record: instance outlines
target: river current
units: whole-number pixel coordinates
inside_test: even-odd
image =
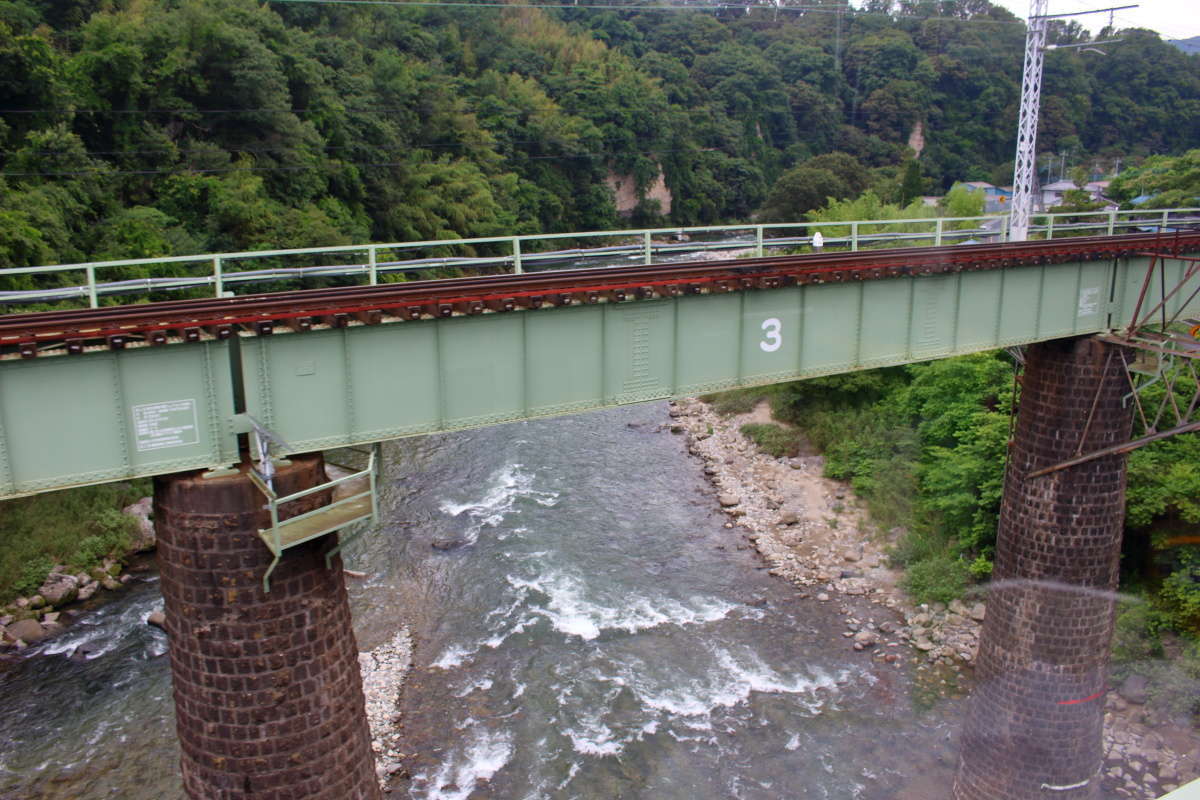
[[[770,575],[721,513],[682,440],[664,431],[665,405],[650,404],[386,444],[380,524],[347,546],[346,565],[369,575],[349,582],[356,632],[363,650],[384,643],[402,623],[411,627],[417,647],[402,702],[408,772],[394,779],[392,796],[446,800],[477,798],[762,798],[935,798],[947,794],[954,754],[954,712],[915,703],[906,669],[881,664],[850,648],[836,604],[800,598],[791,586]],[[165,635],[141,622],[161,601],[151,573],[124,596],[87,615],[32,657],[7,665],[0,674],[0,798],[165,798],[180,796]]]

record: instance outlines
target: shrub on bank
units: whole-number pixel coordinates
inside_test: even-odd
[[[711,406],[716,413],[722,416],[733,416],[739,414],[749,413],[754,410],[758,403],[772,395],[776,387],[753,387],[745,389],[739,389],[713,394],[703,395],[699,399]]]
[[[908,567],[902,580],[902,587],[917,602],[939,602],[948,604],[953,600],[961,597],[971,578],[969,568],[962,559],[947,553],[942,553],[916,561]]]
[[[793,457],[799,454],[802,442],[802,438],[798,431],[786,429],[778,424],[768,423],[764,424],[748,424],[741,426],[740,430],[742,434],[755,443],[761,451],[777,458],[788,457]]]

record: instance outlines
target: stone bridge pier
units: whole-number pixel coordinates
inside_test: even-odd
[[[162,591],[164,595],[183,782],[187,796],[193,800],[377,800],[382,797],[375,773],[358,663],[340,557],[327,570],[323,554],[337,542],[333,534],[289,550],[272,575],[271,592],[263,593],[262,577],[273,557],[256,532],[271,525],[263,494],[246,478],[244,464],[239,474],[208,478],[198,471],[155,478],[155,503]],[[275,476],[275,488],[282,496],[326,482],[321,455],[294,456]],[[289,515],[297,515],[329,501],[318,493],[289,504]]]
[[[1121,404],[1128,387],[1116,348],[1088,337],[1035,344],[1028,347],[1015,439],[1009,456],[993,576],[977,661],[976,686],[967,715],[954,794],[956,800],[1092,800],[1099,797],[1106,673],[1114,619],[1119,557],[1124,518],[1125,455],[1108,456],[1031,479],[1029,473],[1129,439],[1133,411]]]

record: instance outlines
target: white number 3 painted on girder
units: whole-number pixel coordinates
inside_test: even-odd
[[[766,340],[759,343],[761,349],[766,352],[773,352],[779,349],[782,345],[781,326],[780,320],[776,318],[769,318],[763,321],[761,327],[765,334]]]

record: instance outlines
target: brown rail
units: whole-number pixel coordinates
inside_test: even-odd
[[[300,331],[316,325],[343,326],[355,321],[373,324],[387,317],[414,319],[630,299],[777,287],[800,284],[853,281],[1124,257],[1152,250],[1173,255],[1200,251],[1200,231],[1161,237],[1155,234],[1072,238],[1063,240],[814,254],[615,268],[597,268],[258,294],[227,298],[169,301],[148,304],[0,316],[0,351],[32,358],[44,349],[64,345],[69,353],[83,352],[85,345],[103,342],[115,350],[133,342],[193,341],[210,336],[225,338],[241,328],[267,335],[280,322]]]

